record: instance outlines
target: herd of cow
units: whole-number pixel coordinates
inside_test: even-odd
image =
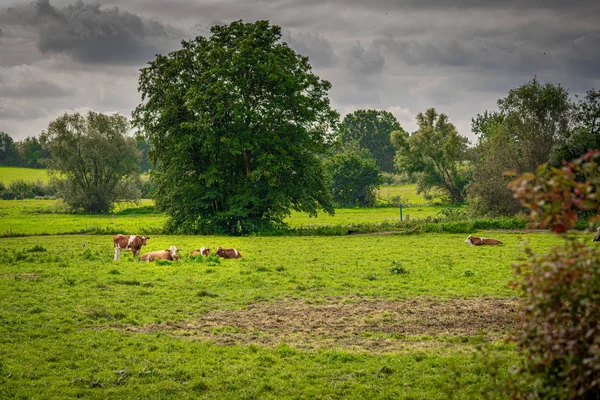
[[[145,246],[149,237],[136,235],[119,235],[114,236],[113,240],[115,253],[114,256],[114,261],[120,261],[121,250],[131,251],[135,260],[143,245]],[[145,253],[140,255],[140,261],[144,261],[149,262],[157,260],[162,260],[175,261],[179,259],[179,249],[173,245],[168,248],[170,249],[156,251]],[[237,249],[231,248],[223,248],[219,246],[216,252],[216,255],[223,258],[241,258],[242,254]],[[203,246],[201,248],[190,253],[191,256],[210,256],[210,249]]]
[[[136,235],[119,235],[113,237],[115,254],[114,255],[114,261],[119,261],[121,250],[132,251],[134,260],[141,250],[141,247],[145,245],[149,237]],[[179,259],[179,249],[175,246],[170,246],[169,249],[145,253],[140,256],[140,260],[148,262],[158,260],[165,260],[174,261]],[[471,246],[492,245],[501,245],[504,243],[499,240],[491,238],[487,238],[477,237],[469,235],[465,242]],[[216,255],[223,258],[241,258],[242,256],[238,250],[233,248],[223,248],[219,246],[216,252]],[[206,256],[210,255],[210,249],[203,246],[201,248],[191,252],[190,256]],[[600,241],[600,226],[596,232],[595,241]]]

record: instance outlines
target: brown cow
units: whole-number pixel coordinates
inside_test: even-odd
[[[179,259],[177,253],[179,250],[174,246],[170,246],[170,248],[166,250],[163,250],[146,253],[141,256],[139,260],[149,262],[156,260],[162,260],[175,261]]]
[[[200,249],[193,251],[189,254],[192,256],[196,256],[200,255],[205,256],[209,256],[210,254],[210,249],[203,246]]]
[[[499,240],[491,238],[485,238],[475,237],[470,235],[465,241],[465,243],[472,245],[470,246],[492,245],[500,245],[504,243]]]
[[[600,241],[600,227],[598,227],[596,231],[596,235],[593,240],[594,241]]]
[[[149,237],[134,235],[119,235],[114,236],[113,240],[115,252],[114,261],[119,261],[120,259],[121,250],[131,250],[133,254],[134,262],[136,256],[139,252],[142,246],[146,245],[146,241],[151,238]]]
[[[233,248],[223,248],[219,246],[216,253],[219,256],[223,258],[229,259],[230,258],[240,258],[243,256],[242,255],[237,249]]]

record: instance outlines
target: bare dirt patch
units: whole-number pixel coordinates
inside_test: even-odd
[[[297,347],[311,349],[327,347],[346,347],[371,351],[389,351],[408,346],[470,343],[474,340],[484,338],[488,340],[503,338],[510,329],[515,327],[516,300],[486,298],[439,301],[432,299],[411,299],[403,301],[386,301],[351,298],[347,299],[330,299],[324,304],[310,304],[303,300],[293,299],[252,304],[242,310],[218,310],[209,312],[197,320],[185,321],[172,321],[142,326],[112,326],[117,329],[140,333],[163,332],[173,336],[212,341],[218,344],[229,345],[255,344],[270,346],[286,343]]]

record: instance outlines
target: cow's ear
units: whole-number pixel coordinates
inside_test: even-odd
[[[144,238],[147,240],[151,239],[150,238],[149,236]]]

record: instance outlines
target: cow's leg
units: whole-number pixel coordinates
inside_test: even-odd
[[[136,260],[136,256],[138,253],[136,250],[132,249],[134,263]]]

